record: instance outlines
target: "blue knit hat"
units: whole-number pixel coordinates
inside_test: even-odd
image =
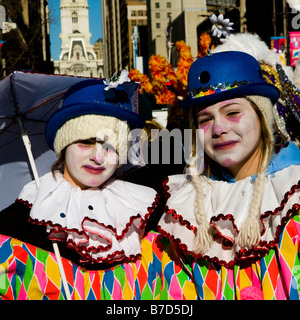
[[[144,124],[144,120],[138,113],[138,92],[139,84],[132,82],[125,82],[119,85],[115,88],[108,88],[104,80],[96,79],[91,79],[89,80],[84,80],[71,87],[64,96],[62,106],[52,115],[47,124],[46,129],[46,139],[50,148],[54,150],[54,141],[58,130],[68,121],[72,119],[87,115],[96,115],[112,117],[116,118],[122,121],[126,121],[131,128],[143,128]]]
[[[280,95],[279,91],[274,85],[267,83],[264,79],[259,62],[253,57],[247,53],[235,51],[227,51],[214,54],[197,59],[190,68],[188,75],[188,93],[186,98],[180,102],[182,107],[187,108],[194,106],[209,105],[225,100],[246,95],[255,95],[267,97],[271,100],[272,104],[276,103]]]

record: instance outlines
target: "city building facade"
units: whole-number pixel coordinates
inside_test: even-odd
[[[60,4],[61,22],[61,31],[60,35],[61,43],[61,52],[58,61],[54,61],[54,73],[67,75],[99,78],[103,78],[104,74],[103,65],[103,56],[98,58],[93,46],[90,42],[91,38],[91,34],[89,28],[89,23],[88,0],[61,0]],[[101,45],[101,41],[97,43],[98,50]]]
[[[127,8],[128,29],[128,33],[130,42],[129,49],[129,69],[133,67],[137,69],[143,73],[146,68],[145,64],[147,63],[148,53],[147,46],[148,48],[147,37],[147,5],[146,0],[126,0]]]
[[[1,64],[0,77],[6,76],[10,72],[15,69],[29,71],[47,73],[53,73],[53,65],[50,54],[49,25],[49,13],[47,0],[13,0],[0,0],[1,10],[0,40],[4,41],[0,51],[0,58]]]
[[[188,0],[184,1],[180,0],[147,0],[148,14],[148,45],[149,55],[158,54],[169,58],[167,59],[171,62],[173,44],[179,40],[184,40],[189,46],[190,44],[193,57],[197,57],[197,53],[198,49],[197,44],[197,26],[207,18],[208,14],[205,0]]]

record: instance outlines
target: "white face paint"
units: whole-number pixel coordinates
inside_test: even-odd
[[[260,154],[258,148],[259,143],[261,136],[261,125],[257,114],[251,105],[249,101],[244,98],[237,98],[217,103],[202,110],[197,114],[197,118],[198,128],[204,130],[204,150],[208,157],[212,159],[223,167],[227,168],[235,177],[239,173],[246,170],[251,174],[257,170],[258,163]]]
[[[86,189],[92,187],[99,187],[113,175],[118,166],[119,157],[115,150],[107,144],[103,144],[95,141],[95,138],[90,140],[72,144],[66,148],[65,161],[64,178],[71,183],[72,186],[78,186],[82,189]]]

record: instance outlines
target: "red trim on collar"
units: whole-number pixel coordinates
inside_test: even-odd
[[[236,254],[235,259],[228,262],[221,260],[217,257],[211,257],[206,255],[196,254],[192,251],[188,250],[187,246],[178,238],[176,238],[159,226],[157,228],[161,235],[168,238],[173,242],[185,253],[197,259],[203,259],[211,262],[215,262],[226,267],[232,269],[234,265],[238,265],[246,261],[249,262],[254,262],[262,258],[268,254],[270,250],[278,244],[280,235],[283,229],[290,218],[300,210],[300,203],[295,203],[292,207],[281,220],[280,224],[277,226],[274,240],[268,242],[266,241],[260,241],[256,247],[249,249],[240,249]],[[279,206],[272,211],[267,211],[260,216],[260,219],[263,225],[263,230],[261,234],[262,236],[266,231],[266,229],[263,220],[270,215],[275,215],[282,211],[290,197],[298,190],[300,189],[300,179],[297,184],[293,185],[285,194]],[[190,222],[183,219],[184,218],[173,209],[169,209],[166,205],[166,213],[171,214],[173,218],[179,221],[183,225],[196,233],[197,227],[190,224]],[[232,215],[219,214],[217,217],[212,217],[211,221],[227,220],[231,221],[235,230],[239,232],[234,222]],[[223,235],[218,232],[217,235],[218,239]],[[171,196],[169,193],[168,198]]]
[[[59,224],[55,224],[50,221],[41,220],[29,218],[29,222],[33,224],[47,226],[51,228],[48,237],[50,240],[61,241],[65,243],[67,247],[76,251],[82,257],[81,262],[96,263],[102,263],[111,264],[117,262],[134,262],[142,257],[140,253],[128,256],[125,256],[125,252],[122,250],[117,250],[105,257],[99,257],[96,259],[91,256],[91,252],[96,252],[107,251],[111,249],[112,245],[111,241],[105,238],[108,244],[106,246],[100,245],[96,247],[92,246],[88,247],[80,246],[81,243],[87,242],[89,238],[88,233],[84,230],[70,229],[63,227]],[[136,216],[131,216],[123,231],[118,236],[116,228],[115,228],[110,225],[106,225],[93,219],[85,217],[81,224],[85,221],[90,221],[95,223],[102,227],[114,232],[117,240],[122,240],[135,220],[141,219],[138,229],[143,232],[150,216],[158,205],[160,200],[160,195],[157,194],[151,206],[147,208],[147,213],[143,219],[138,213]],[[86,240],[77,244],[71,239],[67,239],[68,232],[73,232],[85,237]],[[33,206],[23,199],[18,199],[18,202],[20,202],[31,207]],[[104,237],[99,234],[96,234],[100,237]],[[61,236],[57,235],[60,233]]]

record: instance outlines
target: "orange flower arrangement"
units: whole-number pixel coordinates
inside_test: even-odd
[[[187,91],[187,80],[188,72],[190,67],[193,62],[193,60],[190,46],[187,46],[184,41],[179,41],[175,43],[175,44],[179,58],[178,65],[177,64],[176,76],[178,80],[179,78],[179,84],[180,84],[177,88],[177,90],[180,96],[186,95]]]
[[[211,36],[206,32],[205,32],[201,34],[199,38],[199,47],[198,54],[197,58],[200,58],[207,55],[207,51],[210,45],[211,41]],[[211,49],[212,50],[213,50],[215,46],[213,45]]]
[[[153,86],[150,80],[146,75],[141,73],[136,69],[131,69],[129,73],[129,78],[133,81],[139,82],[140,84],[140,92],[142,92],[144,91],[148,93],[151,93],[153,89]]]
[[[132,68],[129,73],[129,78],[133,81],[140,82],[140,93],[145,92],[154,95],[157,104],[163,104],[176,105],[178,100],[178,96],[182,96],[186,94],[187,88],[187,77],[188,71],[193,61],[190,47],[185,44],[184,41],[177,41],[175,45],[179,59],[176,71],[166,59],[160,55],[154,55],[149,58],[149,70],[151,75],[151,79],[137,70]],[[170,90],[169,84],[171,84],[174,90]]]
[[[189,128],[188,117],[188,111],[178,105],[178,100],[187,94],[187,82],[188,72],[193,61],[193,59],[190,46],[186,45],[184,41],[177,41],[175,44],[176,51],[179,57],[177,67],[174,69],[166,59],[160,55],[154,55],[149,58],[149,65],[150,77],[134,69],[129,70],[129,78],[133,81],[140,82],[140,92],[145,93],[152,94],[155,98],[156,103],[162,105],[169,105],[168,112],[168,122],[167,127],[170,131],[174,128]],[[199,47],[198,58],[206,55],[211,41],[211,36],[207,33],[202,33],[199,39]]]

